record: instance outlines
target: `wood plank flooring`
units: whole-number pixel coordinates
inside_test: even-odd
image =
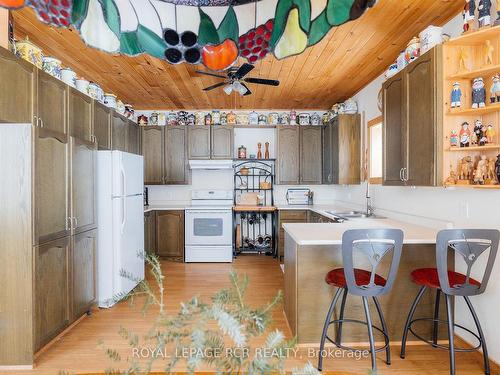
[[[129,347],[117,332],[122,325],[142,335],[147,331],[154,316],[153,311],[145,316],[141,314],[139,308],[132,308],[126,303],[122,303],[109,310],[97,310],[53,344],[50,348],[39,355],[35,369],[31,371],[0,372],[0,374],[18,374],[55,375],[64,370],[72,374],[102,373],[110,364],[97,342],[102,339],[108,347],[116,349],[125,356],[131,356]],[[278,262],[270,257],[260,256],[241,256],[232,264],[187,264],[163,262],[163,268],[166,280],[167,309],[171,312],[178,311],[180,302],[187,300],[196,294],[206,301],[217,291],[229,285],[229,272],[233,270],[241,274],[246,273],[250,279],[250,284],[247,294],[247,300],[250,305],[259,306],[269,301],[283,286],[283,278]],[[425,346],[409,346],[406,360],[401,360],[398,355],[399,347],[395,345],[393,349],[393,364],[387,367],[382,360],[383,355],[379,354],[379,374],[423,374],[444,375],[449,373],[447,352]],[[332,358],[325,361],[324,370],[337,374],[369,374],[370,359],[355,360],[351,358]],[[477,354],[458,353],[457,358],[457,374],[479,375],[483,374],[480,358]],[[316,366],[317,358],[308,358],[308,348],[301,348],[296,357],[288,359],[286,365],[287,370],[304,365],[309,360]],[[274,313],[273,329],[279,329],[291,335],[281,308]],[[162,371],[162,364],[159,359],[156,371]]]

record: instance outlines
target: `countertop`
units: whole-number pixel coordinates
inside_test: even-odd
[[[342,236],[345,231],[351,229],[382,228],[395,228],[403,230],[404,234],[404,244],[436,244],[436,236],[439,229],[426,227],[418,225],[390,219],[382,219],[362,218],[360,219],[350,219],[342,223],[286,223],[282,225],[284,229],[294,240],[299,245],[340,245],[342,242]]]
[[[156,204],[145,206],[144,207],[144,213],[152,211],[157,211],[176,210],[184,210],[191,205],[188,203],[170,203],[168,204]]]
[[[297,205],[277,204],[273,207],[275,207],[279,210],[309,210],[317,212],[326,216],[330,216],[324,212],[326,211],[335,210],[349,210],[348,208],[333,204],[302,205]],[[191,207],[190,202],[171,202],[173,203],[157,204],[152,204],[144,207],[144,212],[159,210],[184,210],[187,208]]]

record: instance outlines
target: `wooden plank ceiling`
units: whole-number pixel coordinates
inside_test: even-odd
[[[329,108],[332,104],[347,99],[385,71],[412,37],[430,24],[443,25],[463,8],[462,1],[448,0],[379,0],[376,6],[368,11],[362,18],[333,29],[323,40],[300,55],[279,61],[270,55],[256,64],[254,71],[248,76],[277,79],[281,82],[279,87],[251,85],[252,95],[244,97],[234,94],[228,96],[220,89],[203,93],[202,88],[220,81],[216,78],[195,74],[195,69],[204,69],[201,65],[196,67],[186,64],[172,65],[150,56],[143,55],[136,57],[114,56],[86,47],[75,30],[62,30],[46,26],[39,22],[29,8],[13,12],[16,38],[20,39],[28,35],[31,40],[42,48],[45,54],[57,57],[65,64],[73,68],[77,74],[100,84],[106,92],[113,92],[123,101],[131,104],[137,109],[195,109],[218,108],[252,109]]]

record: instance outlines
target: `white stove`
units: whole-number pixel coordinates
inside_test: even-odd
[[[186,209],[185,214],[185,262],[232,262],[233,256],[233,216],[232,212],[233,200],[233,194],[232,190],[192,190],[191,206]]]

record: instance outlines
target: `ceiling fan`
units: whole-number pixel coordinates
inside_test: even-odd
[[[223,90],[228,96],[234,91],[243,96],[251,95],[251,91],[245,83],[249,83],[278,86],[280,81],[265,79],[248,77],[244,78],[248,73],[254,69],[253,65],[245,63],[242,66],[229,68],[226,76],[209,72],[201,71],[196,71],[196,73],[202,74],[224,79],[224,81],[205,88],[202,91],[209,91],[219,87],[224,86]]]

